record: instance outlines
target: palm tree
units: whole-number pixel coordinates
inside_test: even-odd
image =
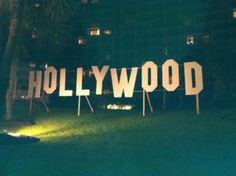
[[[32,28],[36,25],[40,28],[40,34],[44,35],[41,39],[41,46],[46,41],[43,39],[48,39],[49,33],[54,33],[54,25],[61,22],[65,21],[77,13],[77,7],[75,3],[77,1],[69,0],[54,0],[32,1],[27,0],[23,1],[19,0],[9,0],[8,4],[9,12],[9,23],[7,41],[4,48],[5,48],[4,53],[2,59],[0,59],[1,63],[0,68],[0,105],[0,117],[3,117],[8,120],[12,119],[13,94],[14,90],[14,84],[17,74],[16,67],[17,69],[17,60],[20,59],[20,56],[22,48],[26,49],[22,41],[27,37],[32,35],[25,36],[21,34],[32,32]],[[0,0],[0,9],[5,0]],[[51,40],[47,42],[54,42],[51,38]],[[34,23],[38,22],[38,24]]]
[[[19,27],[19,12],[20,6],[18,0],[10,0],[9,3],[9,19],[8,38],[5,46],[5,50],[3,56],[1,60],[0,71],[1,82],[0,83],[1,92],[0,92],[1,110],[1,115],[3,115],[5,105],[5,101],[6,93],[8,87],[9,81],[9,76],[12,59],[14,55],[14,52],[17,35]],[[1,4],[3,3],[2,1]]]

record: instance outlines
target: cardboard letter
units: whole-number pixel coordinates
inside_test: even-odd
[[[184,63],[184,67],[185,81],[185,94],[188,95],[198,95],[203,89],[203,76],[202,69],[201,65],[200,65],[196,62],[186,62],[188,63]],[[193,84],[193,76],[192,71],[194,72],[195,80],[195,87]]]
[[[56,89],[57,85],[57,70],[52,66],[51,66],[47,68],[44,73],[44,84],[43,88],[46,93],[48,94],[52,94]]]
[[[109,66],[103,66],[102,71],[101,69],[101,73],[99,70],[97,66],[92,66],[92,70],[94,74],[96,81],[96,94],[98,95],[102,95],[103,83],[103,81],[107,72],[109,68]]]
[[[128,81],[127,70],[126,68],[122,68],[121,70],[120,79],[118,80],[117,70],[116,68],[112,68],[111,71],[111,75],[113,90],[114,97],[119,98],[121,98],[124,91],[125,98],[126,97],[133,97],[133,93],[135,85],[138,69],[137,67],[133,67],[131,70],[130,77]]]
[[[71,90],[66,90],[66,69],[64,68],[62,69],[60,69],[60,79],[59,92],[59,96],[71,96],[73,95],[73,91]]]
[[[150,61],[146,62],[142,67],[142,88],[147,92],[151,92],[155,90],[157,88],[158,84],[158,67],[154,62]],[[151,81],[149,85],[149,78],[148,73],[150,69],[151,73]]]
[[[76,95],[79,96],[89,96],[90,94],[90,90],[88,89],[82,89],[83,79],[83,68],[77,68],[77,75],[76,90]]]
[[[42,76],[42,71],[37,71],[36,74],[36,80],[35,77],[35,71],[30,71],[29,78],[28,93],[28,97],[31,98],[35,97],[36,98],[40,98],[41,94],[41,90]],[[35,90],[35,96],[33,96],[34,94],[34,88]]]
[[[168,91],[175,91],[176,89],[179,85],[179,67],[178,63],[173,60],[174,59],[170,59],[166,61],[162,66],[162,86]],[[169,70],[171,69],[172,74],[170,76],[170,74]]]

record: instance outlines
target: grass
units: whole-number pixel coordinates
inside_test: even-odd
[[[235,115],[236,109],[229,110],[207,111],[202,113],[199,117],[190,111],[158,113],[150,115],[144,118],[137,112],[107,112],[85,113],[78,117],[71,112],[65,111],[52,112],[48,114],[44,113],[39,113],[35,115],[36,125],[19,125],[9,126],[8,130],[14,131],[20,134],[30,135],[41,138],[41,142],[33,144],[9,146],[0,146],[0,175],[5,176],[58,176],[62,175],[75,176],[230,176],[234,176],[236,172],[236,119]],[[4,127],[0,125],[0,129]]]

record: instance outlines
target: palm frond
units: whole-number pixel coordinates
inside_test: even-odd
[[[70,18],[74,16],[78,13],[78,7],[77,3],[73,0],[44,0],[43,6],[44,6],[45,13],[46,17],[50,19],[51,21],[55,22],[68,20]]]

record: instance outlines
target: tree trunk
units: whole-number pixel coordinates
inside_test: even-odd
[[[5,118],[6,120],[10,120],[12,119],[12,115],[13,105],[15,97],[17,78],[17,72],[18,68],[17,70],[18,61],[17,57],[15,57],[12,62],[11,66],[10,75],[9,87],[6,94],[6,111]]]
[[[1,103],[0,109],[1,117],[6,117],[5,111],[6,103],[6,96],[7,90],[9,86],[9,76],[11,67],[12,59],[14,56],[15,46],[17,34],[19,23],[19,0],[10,0],[9,2],[10,12],[10,16],[9,31],[8,38],[3,57],[0,70],[0,95],[0,105]]]

